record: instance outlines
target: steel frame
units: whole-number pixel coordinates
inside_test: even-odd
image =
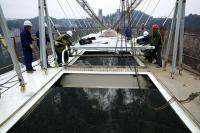
[[[91,72],[86,71],[82,72],[83,71],[77,71],[61,70],[60,72],[55,75],[51,81],[46,83],[43,88],[42,88],[23,106],[16,111],[16,113],[9,117],[9,119],[0,126],[0,132],[6,132],[18,121],[29,111],[37,105],[46,95],[49,89],[49,88],[65,74],[93,74],[91,75],[100,74],[105,75],[109,74],[116,75],[134,75],[137,73],[133,72],[108,72],[90,71]],[[200,130],[200,128],[198,124],[195,120],[184,108],[175,98],[173,101],[169,103],[169,104],[176,113],[180,118],[186,125],[190,130],[191,132],[198,133]],[[148,72],[138,72],[139,75],[146,75],[149,77],[156,87],[160,92],[162,94],[166,101],[170,101],[173,97],[174,98],[173,94],[166,88],[165,88],[161,85],[157,79],[152,73]]]
[[[179,67],[179,74],[181,74],[182,68],[183,50],[184,32],[184,22],[185,12],[186,0],[177,0],[176,2],[175,9],[172,21],[169,37],[167,45],[166,53],[165,54],[165,58],[164,65],[163,67],[165,71],[166,69],[166,68],[169,56],[171,44],[173,44],[173,53],[172,62],[172,66],[171,75],[173,79],[176,71],[177,55],[179,50],[179,63],[178,61]]]
[[[25,83],[24,79],[22,75],[21,69],[19,65],[19,64],[14,48],[11,38],[11,35],[8,28],[5,17],[3,13],[3,11],[1,7],[1,4],[0,7],[0,25],[2,30],[5,37],[5,39],[8,45],[8,51],[11,57],[14,67],[15,70],[17,74],[18,78],[19,81],[21,86],[24,87],[25,87]]]

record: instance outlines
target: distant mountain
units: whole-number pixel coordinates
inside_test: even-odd
[[[72,27],[81,27],[79,26],[86,27],[92,25],[94,25],[94,21],[91,21],[91,19],[78,19],[80,20],[74,19],[60,19],[52,18],[53,22],[58,26],[58,29],[63,30],[71,26]],[[189,14],[191,15],[185,17],[185,29],[187,32],[196,33],[200,33],[200,15],[193,14]],[[20,30],[23,29],[23,23],[25,19],[9,19],[7,20],[9,28],[9,29],[13,31],[13,30],[18,29]],[[146,21],[149,17],[149,15],[139,11],[135,11],[132,23],[132,26],[136,26],[136,24],[140,18],[141,14],[143,14],[143,16],[140,22],[139,24],[138,22],[138,27],[142,22],[146,22]],[[116,13],[108,15],[103,17],[105,23],[110,25],[116,22],[117,18],[121,17],[120,16],[119,12],[117,13],[116,11]],[[164,22],[166,18],[154,18],[151,16],[150,15],[150,19],[147,25],[148,30],[150,28],[152,24],[156,23],[160,25]],[[36,17],[29,20],[33,23],[33,27],[32,32],[35,33],[38,29],[38,17]],[[170,28],[171,23],[171,19],[168,19],[167,24],[166,22],[165,27]],[[138,17],[136,17],[137,15],[138,13]],[[1,30],[0,28],[0,32],[1,34]],[[69,24],[71,23],[72,25]]]
[[[95,23],[88,18],[89,19],[60,19],[52,18],[53,22],[56,24],[57,28],[61,30],[61,31],[66,29],[67,28],[72,27],[70,28],[75,27],[73,28],[80,27],[88,27],[92,25],[93,26],[94,24]],[[23,28],[23,24],[25,20],[26,19],[7,19],[8,26],[11,31],[12,31],[16,29],[22,30]],[[38,17],[34,17],[36,18],[29,19],[32,23],[33,24],[32,31],[34,34],[39,28],[39,23],[38,25],[39,20]],[[0,33],[2,33],[1,29],[0,28]]]
[[[196,33],[200,33],[200,15],[195,14],[191,14],[185,17],[185,31],[187,32]],[[138,23],[138,27],[142,22],[146,22],[149,17],[149,15],[139,11],[135,11],[134,15],[132,17],[134,18],[132,22],[132,26],[135,27],[140,18],[140,17],[143,13],[143,16],[141,20],[140,19],[140,23]],[[148,22],[146,27],[149,29],[150,28],[152,24],[156,23],[160,25],[161,26],[166,19],[167,18],[155,18],[152,16],[150,16],[150,18],[149,22]],[[108,22],[114,23],[116,21],[116,17],[117,18],[119,13],[113,13],[115,14],[111,14],[104,17],[104,19]],[[169,18],[164,26],[164,27],[169,28],[170,28],[172,19],[170,18]]]

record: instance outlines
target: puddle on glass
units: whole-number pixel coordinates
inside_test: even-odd
[[[165,101],[157,89],[140,90],[138,89],[117,89],[95,88],[73,88],[53,87],[42,101],[38,105],[29,115],[19,122],[12,128],[10,132],[21,133],[37,133],[41,132],[56,133],[188,133],[190,132],[170,107],[168,107],[164,110],[156,111],[152,108],[158,107],[166,103]]]
[[[135,65],[135,62],[138,67],[138,64],[135,59],[131,56],[130,52],[120,52],[118,53],[122,56],[115,57],[109,56],[111,57],[104,57],[100,55],[107,55],[105,54],[113,55],[111,54],[116,55],[117,55],[119,54],[114,52],[110,52],[94,51],[96,52],[91,51],[87,51],[86,53],[85,51],[83,55],[91,55],[90,57],[81,57],[73,64],[76,65],[97,65],[114,66],[129,66],[129,64],[131,65]],[[91,56],[94,55],[99,55],[98,57],[94,56]],[[127,56],[128,55],[130,56]]]

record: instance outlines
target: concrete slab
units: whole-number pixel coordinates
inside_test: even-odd
[[[182,75],[179,75],[178,72],[175,74],[175,78],[173,80],[171,77],[171,68],[169,63],[167,66],[166,72],[165,70],[164,72],[162,68],[157,68],[155,67],[156,65],[146,62],[148,61],[143,60],[143,61],[147,67],[147,71],[149,71],[156,76],[157,80],[165,87],[179,100],[183,100],[187,98],[191,93],[200,92],[200,78],[196,75],[184,69]],[[188,103],[181,103],[182,105],[198,124],[200,127],[200,97],[199,97]],[[140,59],[143,59],[143,57],[141,58],[140,56]],[[140,69],[140,71],[144,71],[142,70]]]

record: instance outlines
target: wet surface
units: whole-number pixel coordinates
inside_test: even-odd
[[[129,89],[117,89],[95,88],[91,89],[85,88],[73,88],[53,87],[49,93],[35,109],[25,118],[19,122],[10,132],[21,133],[37,133],[41,132],[56,133],[187,133],[191,132],[185,126],[174,112],[169,106],[163,110],[155,111],[154,108],[165,104],[165,100],[163,98],[157,90],[158,89],[150,88],[149,90]]]
[[[93,52],[91,51],[87,51],[86,53],[85,51],[83,55],[91,55],[90,57],[81,57],[73,64],[76,65],[97,65],[114,66],[122,66],[137,65],[138,67],[138,63],[135,60],[131,55],[130,52],[121,52],[117,53],[113,52],[108,52],[104,51],[106,52],[98,51]],[[104,57],[102,56],[109,55],[119,55],[119,54],[121,55],[117,57],[107,56],[109,57]],[[91,56],[94,55],[99,55],[98,57],[94,56]]]

